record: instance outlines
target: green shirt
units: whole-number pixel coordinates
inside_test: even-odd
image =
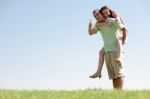
[[[123,24],[120,24],[114,21],[116,20],[113,18],[108,18],[107,17],[106,22],[108,22],[112,23],[112,26],[111,27],[103,26],[99,26],[95,25],[95,27],[94,27],[96,31],[96,34],[99,30],[100,31],[104,42],[104,46],[105,52],[115,51],[116,49],[117,42],[119,35],[120,29],[124,27]]]

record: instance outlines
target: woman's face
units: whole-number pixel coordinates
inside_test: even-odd
[[[96,20],[100,22],[100,21],[104,21],[104,18],[100,12],[96,11],[93,15],[94,16]]]
[[[106,19],[109,17],[110,17],[110,13],[109,9],[103,9],[102,12],[103,17]]]

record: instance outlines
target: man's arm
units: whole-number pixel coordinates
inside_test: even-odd
[[[88,31],[89,35],[92,35],[96,33],[97,31],[93,28],[92,27],[91,19],[88,27]]]
[[[123,46],[127,41],[127,32],[128,32],[126,28],[122,28],[121,30],[123,34],[122,41]]]

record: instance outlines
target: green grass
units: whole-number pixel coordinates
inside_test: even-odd
[[[121,90],[112,90],[96,89],[92,89],[80,90],[68,91],[62,90],[58,91],[54,90],[19,90],[7,90],[1,89],[0,92],[0,99],[150,99],[150,91],[148,90],[125,90],[119,91]]]

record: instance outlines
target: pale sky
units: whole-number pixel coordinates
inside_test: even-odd
[[[89,36],[87,30],[89,20],[91,19],[94,25],[95,20],[92,15],[92,11],[95,9],[100,8],[104,5],[108,5],[112,9],[119,13],[123,20],[129,31],[128,36],[129,39],[125,47],[124,63],[125,79],[125,89],[150,89],[150,57],[150,51],[149,53],[150,48],[149,44],[150,40],[149,26],[150,22],[150,1],[148,0],[0,0],[0,88],[17,89],[61,89],[70,90],[75,89],[98,88],[112,88],[112,82],[108,78],[106,66],[104,66],[102,74],[103,77],[100,80],[96,79],[90,79],[89,75],[93,74],[96,70],[98,61],[98,55],[99,51],[103,45],[103,42],[100,33],[93,36]]]

